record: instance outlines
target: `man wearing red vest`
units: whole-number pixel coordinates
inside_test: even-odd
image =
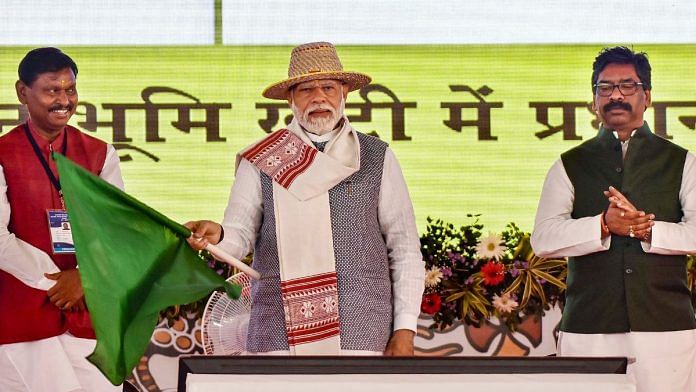
[[[30,119],[0,137],[0,308],[4,314],[0,326],[0,391],[118,391],[85,357],[93,351],[95,345],[94,334],[86,307],[71,238],[56,166],[50,156],[52,151],[61,153],[96,175],[123,189],[118,156],[112,146],[85,134],[66,124],[74,113],[78,102],[76,86],[77,66],[71,58],[56,48],[39,48],[29,52],[19,64],[19,79],[15,85],[18,99],[27,109]]]

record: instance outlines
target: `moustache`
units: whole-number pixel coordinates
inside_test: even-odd
[[[612,101],[603,106],[603,108],[602,108],[605,113],[616,108],[625,110],[631,113],[632,109],[632,108],[630,104],[625,102],[616,101]]]
[[[330,105],[328,104],[313,104],[305,110],[304,114],[306,116],[315,111],[322,110],[327,110],[334,114],[336,110]]]
[[[63,110],[64,109],[70,111],[72,111],[75,105],[69,104],[65,106],[58,104],[55,105],[49,107],[49,111],[59,110]]]

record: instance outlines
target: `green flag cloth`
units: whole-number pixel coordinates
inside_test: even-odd
[[[85,170],[60,154],[54,154],[72,229],[79,269],[86,301],[97,338],[96,349],[87,359],[98,367],[115,386],[122,383],[129,375],[140,359],[149,343],[158,319],[159,312],[169,306],[194,302],[221,286],[232,298],[238,298],[242,288],[227,282],[208,267],[188,245],[184,239],[191,235],[188,229],[154,210],[117,188]]]

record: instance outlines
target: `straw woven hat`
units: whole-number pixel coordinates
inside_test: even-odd
[[[338,56],[335,47],[329,42],[314,42],[297,46],[292,50],[288,72],[288,79],[278,82],[266,88],[261,95],[267,98],[284,100],[288,98],[288,91],[293,86],[308,81],[320,79],[331,79],[340,80],[347,84],[351,92],[369,84],[371,80],[370,76],[360,73],[343,71],[343,67]]]

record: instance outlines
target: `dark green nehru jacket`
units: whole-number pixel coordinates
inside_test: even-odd
[[[696,328],[696,322],[687,284],[685,256],[669,256],[645,253],[638,239],[612,234],[610,250],[569,258],[566,300],[560,330],[575,333],[618,333],[632,331],[670,331]],[[623,160],[620,142],[613,134],[612,130],[601,128],[597,136],[568,151],[561,156],[564,167],[574,187],[574,199],[572,215],[574,219],[598,215],[607,208],[608,202],[603,193],[610,185],[618,189],[640,210],[655,214],[655,221],[680,222],[683,215],[679,197],[686,150],[652,133],[646,123],[631,137],[626,155]]]

